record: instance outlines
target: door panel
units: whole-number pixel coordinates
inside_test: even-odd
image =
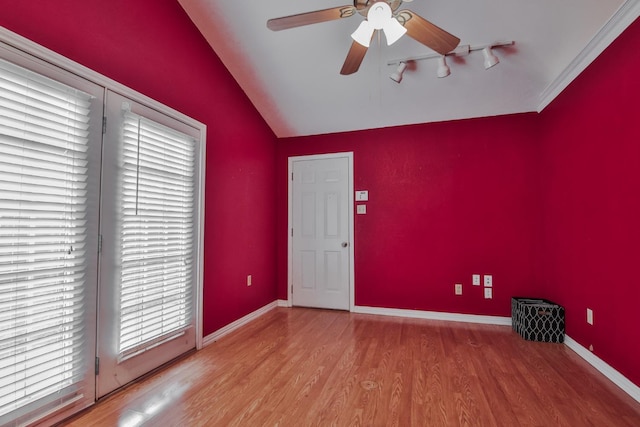
[[[190,187],[193,183],[183,180],[183,173],[177,169],[167,171],[167,164],[178,159],[188,159],[169,131],[190,135],[197,139],[197,130],[109,91],[107,97],[107,126],[103,159],[103,219],[101,223],[102,251],[100,274],[97,354],[100,362],[95,395],[101,397],[195,347],[196,291],[196,239],[182,237],[189,232],[192,237],[198,235],[193,225],[184,219],[183,211],[198,211],[194,201],[182,202],[176,187]],[[192,160],[179,160],[186,165]],[[184,282],[191,284],[185,291]]]
[[[291,208],[293,234],[291,259],[292,267],[292,305],[312,307],[348,310],[350,306],[350,290],[351,267],[350,263],[349,196],[351,191],[349,183],[350,165],[348,156],[306,160],[297,160],[293,162],[293,175]]]
[[[103,91],[101,87],[0,43],[0,199],[0,425],[25,425],[47,418],[50,425],[94,403],[95,314],[98,262],[98,216],[102,133]]]

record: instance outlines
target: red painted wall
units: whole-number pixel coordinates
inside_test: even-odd
[[[231,76],[175,0],[67,0],[45,1],[0,0],[0,25],[103,74],[200,121],[207,125],[206,191],[204,298],[204,335],[208,334],[275,300],[275,270],[274,239],[275,209],[273,191],[275,184],[275,137]],[[253,284],[249,289],[246,285],[246,274],[253,274]]]
[[[368,190],[367,214],[355,216],[355,301],[356,305],[462,313],[510,316],[510,299],[512,295],[530,295],[536,292],[537,243],[540,230],[539,165],[539,149],[535,115],[529,114],[310,137],[281,140],[278,145],[278,204],[278,296],[287,299],[287,156],[344,151],[354,151],[355,190]],[[494,299],[485,301],[481,288],[470,284],[474,274],[493,274]],[[454,283],[463,283],[463,296],[454,296]]]
[[[567,333],[586,348],[593,344],[594,354],[607,362],[636,384],[640,386],[640,330],[638,316],[640,300],[640,150],[639,106],[640,82],[638,75],[640,60],[637,50],[640,45],[640,21],[636,21],[598,58],[541,114],[540,123],[544,130],[542,166],[544,206],[543,276],[544,294],[566,306]],[[594,326],[586,324],[586,307],[594,310]]]

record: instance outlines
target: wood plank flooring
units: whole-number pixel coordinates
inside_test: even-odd
[[[108,397],[62,425],[78,426],[356,426],[640,426],[640,404],[624,393],[564,345],[529,342],[522,339],[509,327],[372,316],[336,311],[296,308],[278,308],[201,350],[188,356]]]

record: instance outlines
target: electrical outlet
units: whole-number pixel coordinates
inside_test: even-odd
[[[593,325],[593,310],[589,308],[587,308],[587,319],[586,319],[588,324]]]
[[[472,284],[475,286],[480,286],[480,274],[473,274],[472,277]]]
[[[247,286],[251,286],[252,284],[252,275],[247,275]]]
[[[487,299],[492,299],[492,288],[484,288],[484,298]]]
[[[484,286],[487,287],[492,287],[492,275],[484,275]]]
[[[455,284],[455,295],[462,295],[462,284]]]

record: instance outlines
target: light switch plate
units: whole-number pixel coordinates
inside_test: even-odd
[[[484,286],[487,287],[492,287],[492,275],[484,275]]]
[[[475,286],[480,286],[480,274],[473,274],[472,277],[472,284]]]
[[[455,284],[455,295],[462,295],[462,284]]]
[[[485,299],[492,299],[492,288],[484,288],[484,295]]]
[[[359,205],[357,205],[357,214],[365,214],[367,213],[366,206],[367,205],[361,204]]]
[[[366,190],[355,191],[355,197],[356,201],[368,201],[368,191]]]

